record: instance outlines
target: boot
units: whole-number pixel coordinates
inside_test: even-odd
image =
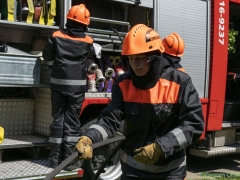
[[[49,155],[50,162],[49,163],[49,167],[54,168],[55,168],[60,164],[62,163],[63,159],[63,144],[60,144],[50,143],[50,149],[51,151]]]
[[[84,161],[79,161],[79,159],[75,159],[77,160],[74,160],[65,167],[64,170],[68,171],[72,171],[73,170],[81,167],[82,166],[82,162]],[[76,151],[75,147],[75,143],[74,145],[64,144],[64,159],[68,158],[68,157]]]
[[[83,161],[76,160],[72,162],[63,169],[66,171],[71,171],[79,168],[83,165],[82,164]]]

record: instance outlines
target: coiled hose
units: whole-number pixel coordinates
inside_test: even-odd
[[[121,147],[125,139],[126,139],[125,136],[116,136],[116,137],[109,139],[106,140],[101,142],[96,143],[91,145],[92,149],[95,149],[112,143],[120,141],[118,145],[115,148],[110,154],[104,162],[100,167],[97,172],[94,176],[92,180],[97,180],[97,179],[105,167]],[[76,151],[55,168],[52,172],[45,177],[44,180],[51,180],[65,167],[71,162],[79,156],[79,152],[77,151]]]

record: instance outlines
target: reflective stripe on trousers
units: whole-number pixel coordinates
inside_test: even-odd
[[[53,161],[58,161],[60,155],[65,157],[60,158],[65,159],[69,156],[74,152],[76,143],[81,135],[81,130],[80,113],[82,106],[82,102],[84,101],[85,93],[76,93],[60,92],[52,90],[51,93],[52,111],[52,115],[54,119],[50,127],[50,136],[49,141],[51,144],[51,152],[49,156]]]
[[[49,137],[49,141],[50,143],[61,144],[63,140],[64,139],[60,138]]]
[[[60,79],[52,78],[52,76],[50,82],[55,84],[62,85],[86,85],[86,80],[74,80]]]
[[[186,166],[186,156],[183,157],[178,159],[174,160],[167,164],[162,166],[150,165],[143,164],[136,161],[130,156],[123,152],[121,152],[121,160],[125,163],[134,168],[137,169],[148,172],[153,173],[159,173],[172,170],[182,166]]]
[[[60,144],[64,141],[65,142],[73,142],[77,143],[79,138],[80,138],[80,136],[74,137],[76,136],[65,136],[64,139],[62,138],[49,137],[49,142],[51,143]]]

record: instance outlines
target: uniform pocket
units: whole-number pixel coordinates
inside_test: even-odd
[[[131,115],[139,115],[140,113],[140,109],[141,111],[140,105],[136,103],[137,104],[130,103],[132,104],[125,104],[125,113]]]
[[[172,118],[176,118],[176,113],[174,111],[174,106],[171,104],[155,104],[154,107],[154,117],[155,115],[154,119],[155,123],[157,121],[163,123]]]
[[[142,124],[143,124],[143,120],[140,115],[141,111],[141,108],[139,104],[128,104],[130,105],[125,105],[125,125],[128,129],[131,128],[132,130],[136,129],[134,130],[141,128]]]

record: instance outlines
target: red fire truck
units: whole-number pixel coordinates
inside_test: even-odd
[[[99,1],[85,0],[0,0],[0,7],[0,122],[0,126],[4,128],[5,135],[3,141],[0,145],[0,179],[42,179],[54,169],[48,168],[48,143],[49,127],[52,121],[49,83],[51,71],[44,62],[41,56],[42,49],[46,42],[47,37],[60,28],[64,28],[66,21],[66,15],[71,6],[84,3],[91,13],[91,22],[87,33],[94,38],[96,54],[92,60],[88,62],[88,89],[81,113],[82,130],[84,130],[97,120],[98,115],[111,99],[111,88],[114,81],[122,72],[128,70],[128,65],[121,57],[121,42],[131,26],[142,23],[154,28],[163,38],[172,32],[177,32],[185,41],[185,52],[181,62],[182,66],[191,77],[201,99],[205,123],[205,130],[200,139],[189,148],[190,154],[206,158],[219,155],[224,155],[240,152],[240,126],[240,32],[240,0],[145,0],[105,0]],[[94,157],[89,161],[85,161],[82,167],[74,171],[61,171],[55,179],[66,179],[82,177],[84,168],[84,178],[91,179],[109,154],[116,145],[116,143],[94,150]],[[100,175],[101,179],[108,180],[118,179],[121,175],[121,169],[119,161],[119,154],[118,152],[106,167],[105,172]],[[121,127],[118,134],[121,135]]]

